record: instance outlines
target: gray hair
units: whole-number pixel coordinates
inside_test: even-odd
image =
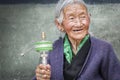
[[[63,9],[69,4],[79,3],[84,5],[86,8],[87,10],[87,7],[84,1],[82,0],[59,0],[59,1],[56,7],[55,17],[59,23],[63,23],[62,22],[64,16],[63,13]]]

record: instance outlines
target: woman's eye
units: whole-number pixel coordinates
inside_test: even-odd
[[[79,18],[86,18],[86,16],[82,16]]]
[[[71,20],[75,18],[73,17],[69,17],[70,20],[71,18]]]

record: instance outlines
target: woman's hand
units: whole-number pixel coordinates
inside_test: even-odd
[[[38,65],[35,72],[36,74],[36,79],[39,80],[50,80],[51,74],[51,68],[49,64],[45,65],[43,64],[39,64],[41,65]]]

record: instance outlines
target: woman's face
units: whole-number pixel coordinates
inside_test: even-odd
[[[87,10],[85,6],[81,4],[82,5],[78,4],[70,4],[66,6],[63,11],[64,17],[63,21],[61,26],[67,34],[69,38],[69,39],[76,40],[80,40],[84,38],[87,33],[88,35],[88,32],[90,20]]]

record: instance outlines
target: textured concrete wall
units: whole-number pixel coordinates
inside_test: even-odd
[[[34,75],[34,71],[36,66],[39,62],[39,54],[35,51],[34,47],[34,43],[37,41],[41,40],[40,37],[42,31],[45,31],[47,36],[47,40],[49,40],[53,41],[57,39],[60,35],[60,34],[55,25],[54,24],[54,13],[55,5],[53,4],[46,5],[38,4],[18,4],[14,5],[0,5],[0,80],[31,80],[31,79]],[[104,40],[106,40],[112,44],[118,57],[120,58],[120,48],[119,50],[120,42],[120,16],[120,4],[103,4],[99,5],[89,5],[89,9],[91,14],[91,21],[90,30],[94,36],[100,38]],[[23,53],[25,53],[24,57],[20,55]]]
[[[0,0],[0,4],[14,4],[27,3],[39,3],[46,4],[55,3],[59,1],[60,0]],[[93,4],[96,3],[94,4],[98,3],[96,4],[101,3],[120,3],[120,0],[91,0],[93,1],[89,0],[83,0],[87,3]]]

